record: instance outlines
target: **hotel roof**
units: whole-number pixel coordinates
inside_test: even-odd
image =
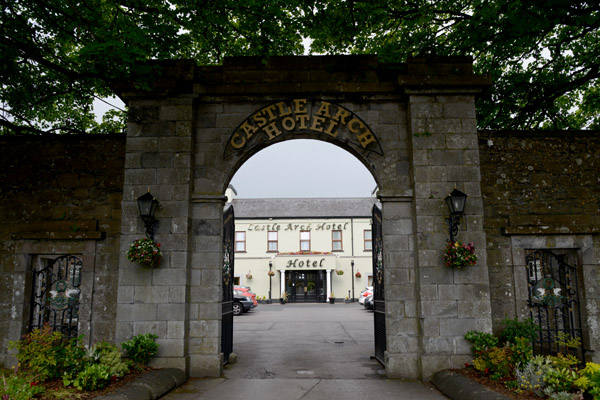
[[[245,219],[264,218],[320,218],[327,217],[331,218],[338,217],[371,217],[373,204],[379,203],[376,197],[368,197],[366,198],[297,198],[291,199],[281,198],[259,199],[244,199],[236,198],[231,203],[233,206],[236,219],[245,218]]]

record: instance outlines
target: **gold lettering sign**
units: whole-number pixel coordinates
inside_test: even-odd
[[[339,141],[353,145],[359,149],[374,152],[383,156],[381,147],[373,131],[356,115],[342,106],[322,100],[293,99],[289,101],[281,101],[261,108],[241,123],[231,136],[226,146],[224,157],[249,147],[270,142],[285,135],[291,135],[303,133],[310,133],[318,135],[327,135],[323,137],[329,141]]]

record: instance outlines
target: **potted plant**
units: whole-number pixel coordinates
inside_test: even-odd
[[[336,274],[341,276],[342,275],[344,274],[344,271],[342,270],[336,270]]]
[[[268,272],[268,276],[272,277],[275,276],[275,272],[270,270]]]
[[[360,272],[358,270],[355,275],[356,278],[361,278],[362,276]]]
[[[149,238],[142,238],[134,241],[131,245],[127,253],[128,260],[135,262],[143,266],[152,268],[157,266],[160,262],[162,256],[160,248],[160,244]]]
[[[477,257],[475,253],[475,248],[473,242],[464,245],[461,241],[450,242],[452,241],[447,241],[444,257],[445,266],[460,269],[464,267],[476,265]]]
[[[329,297],[329,300],[330,304],[334,304],[335,302],[335,296],[333,291],[332,291]]]
[[[281,304],[285,304],[287,302],[288,298],[287,292],[285,291],[283,291],[281,296],[280,301]]]
[[[250,272],[246,274],[246,279],[248,279],[248,280],[252,279],[252,275]]]

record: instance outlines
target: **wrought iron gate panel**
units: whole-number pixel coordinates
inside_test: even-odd
[[[566,264],[564,255],[558,255],[546,250],[538,250],[530,253],[526,258],[528,273],[528,285],[530,314],[533,321],[539,325],[539,332],[534,342],[534,354],[554,355],[561,351],[564,355],[569,350],[557,343],[560,334],[566,334],[573,338],[578,338],[581,345],[570,353],[577,356],[579,360],[583,363],[585,359],[585,349],[583,343],[581,317],[579,305],[579,292],[577,271],[576,267]]]
[[[221,350],[224,355],[224,361],[227,362],[233,350],[233,306],[234,268],[234,241],[235,231],[234,212],[233,208],[230,204],[224,211],[223,222],[223,260],[222,283],[222,311]]]
[[[65,339],[74,338],[78,336],[79,313],[82,259],[73,255],[65,255],[52,260],[48,260],[47,265],[41,269],[32,268],[32,285],[31,308],[29,327],[29,331],[42,328],[47,323],[54,331],[61,332]]]
[[[378,206],[374,204],[372,215],[372,254],[373,260],[374,316],[374,328],[375,350],[375,358],[384,365],[384,356],[387,348],[386,335],[385,305],[384,286],[384,271],[383,252],[382,229],[382,213]]]

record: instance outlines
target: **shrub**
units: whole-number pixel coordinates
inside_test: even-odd
[[[41,329],[35,329],[22,337],[24,338],[17,342],[10,342],[9,348],[17,348],[18,352],[16,356],[19,362],[22,371],[37,382],[41,382],[59,375],[59,356],[60,342],[63,336],[58,332],[52,332],[50,326],[46,325]]]
[[[122,359],[121,354],[117,346],[111,344],[103,341],[96,345],[97,351],[99,354],[99,363],[108,367],[109,371],[111,377],[121,377],[129,372],[129,368],[126,363]]]
[[[15,374],[12,374],[7,376],[2,375],[0,382],[0,399],[7,400],[28,400],[32,398],[36,395],[44,392],[44,388],[30,381],[26,377]]]
[[[121,344],[122,347],[126,352],[127,357],[138,364],[146,365],[155,354],[157,353],[159,345],[154,341],[159,337],[154,334],[140,334]]]
[[[531,359],[533,355],[533,350],[529,340],[525,337],[519,337],[515,338],[513,343],[509,343],[510,355],[510,363],[513,368],[518,365],[526,365]]]
[[[553,393],[564,392],[570,392],[575,382],[578,378],[577,373],[568,368],[550,366],[545,370],[544,375],[544,382],[546,386],[546,390],[550,389]]]
[[[476,331],[470,331],[463,337],[474,345],[471,348],[473,354],[477,356],[481,352],[486,351],[486,350],[497,346],[498,342],[498,338],[493,335],[489,333],[482,332]]]
[[[85,357],[85,350],[81,342],[82,342],[83,336],[79,336],[68,341],[57,348],[59,374],[62,376],[66,373],[76,374],[84,368],[86,362]]]
[[[523,321],[519,321],[518,318],[510,319],[506,318],[503,322],[504,328],[499,338],[500,338],[501,343],[506,343],[506,342],[515,344],[517,339],[521,337],[527,338],[528,342],[533,342],[538,334],[538,327],[536,326],[531,318],[527,319]]]
[[[80,390],[84,390],[89,391],[103,388],[110,382],[111,376],[109,367],[101,364],[90,364],[85,367],[84,370],[79,372],[72,383],[77,388]]]
[[[550,360],[545,357],[539,355],[534,357],[526,364],[518,364],[515,369],[515,376],[520,388],[534,393],[542,398],[545,385],[544,378],[545,370],[550,367]]]

